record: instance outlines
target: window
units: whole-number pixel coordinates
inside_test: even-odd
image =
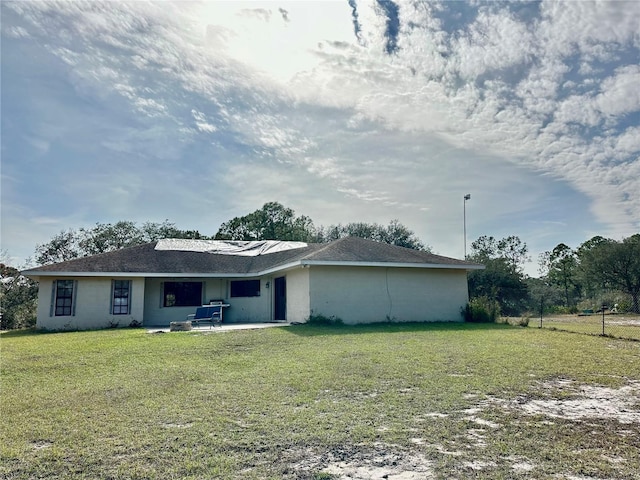
[[[196,306],[200,306],[202,303],[202,282],[164,282],[163,301],[163,307]]]
[[[111,313],[114,315],[125,315],[130,313],[130,305],[131,283],[129,280],[112,280],[112,294]]]
[[[58,280],[54,282],[54,293],[53,312],[55,316],[70,316],[74,314],[74,290],[75,280]]]
[[[230,289],[231,291],[230,297],[251,297],[260,296],[260,280],[243,280],[241,281],[231,281]]]

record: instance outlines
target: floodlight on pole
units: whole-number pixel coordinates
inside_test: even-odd
[[[470,194],[466,194],[465,196],[464,194],[463,207],[463,218],[464,240],[464,259],[466,260],[467,255],[466,244],[467,239],[466,230],[466,201],[470,199],[471,195]]]

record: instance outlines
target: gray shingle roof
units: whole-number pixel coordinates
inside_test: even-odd
[[[406,248],[381,243],[354,237],[348,237],[325,244],[309,244],[305,247],[252,257],[216,254],[203,252],[164,250],[155,250],[156,242],[30,269],[24,273],[31,276],[61,274],[120,273],[138,275],[209,275],[233,276],[259,275],[264,272],[298,264],[388,264],[396,266],[419,266],[435,268],[477,269],[483,266],[460,260]]]

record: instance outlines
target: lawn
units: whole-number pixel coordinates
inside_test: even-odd
[[[605,335],[613,337],[636,340],[640,340],[640,315],[634,314],[605,314],[603,326],[603,315],[597,314],[583,316],[575,315],[559,315],[543,317],[542,326],[546,328],[596,335]],[[531,318],[528,326],[540,327],[540,322],[539,318]]]
[[[637,479],[640,468],[640,342],[502,325],[394,325],[349,327],[298,326],[217,333],[190,332],[151,334],[139,329],[62,333],[11,332],[0,335],[2,402],[0,430],[0,478],[227,479],[351,479],[510,478]]]

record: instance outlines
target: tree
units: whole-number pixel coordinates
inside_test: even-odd
[[[512,235],[499,240],[497,240],[492,236],[482,236],[473,242],[471,246],[472,256],[477,260],[488,260],[494,258],[503,258],[513,269],[521,272],[524,268],[524,264],[530,260],[528,253],[528,246],[517,236]]]
[[[602,279],[594,276],[588,271],[589,261],[588,257],[592,255],[592,251],[599,246],[614,241],[600,236],[595,236],[590,239],[582,243],[576,250],[576,254],[578,261],[578,265],[577,274],[582,287],[583,292],[587,298],[593,298],[600,292],[606,289]]]
[[[473,257],[477,261],[484,261],[488,260],[497,256],[498,250],[497,243],[496,239],[492,236],[481,236],[471,244],[471,252],[470,257]]]
[[[203,238],[198,231],[190,230],[185,231],[177,229],[173,223],[166,220],[161,223],[147,222],[140,227],[133,221],[119,221],[114,224],[108,223],[98,223],[90,228],[85,228],[64,230],[57,234],[47,243],[36,246],[35,257],[36,262],[41,265],[61,262],[85,256],[108,252],[157,240],[163,238]]]
[[[558,285],[563,289],[565,306],[570,307],[575,305],[575,298],[580,294],[580,287],[577,281],[577,277],[578,261],[576,253],[564,243],[561,243],[554,248],[549,257],[549,269],[548,278],[551,283]]]
[[[471,298],[486,297],[497,301],[500,306],[500,311],[506,315],[518,315],[527,307],[528,299],[528,289],[524,277],[514,269],[507,259],[500,257],[483,260],[486,269],[471,271],[468,276],[469,293]],[[470,261],[477,261],[474,257],[470,256]]]
[[[528,255],[528,246],[517,236],[509,236],[498,241],[497,244],[498,256],[507,260],[512,267],[520,272],[524,271],[524,264],[530,261],[530,257]]]
[[[22,275],[16,268],[0,263],[0,329],[4,330],[29,327],[35,324],[36,314],[35,316],[38,288],[37,283]]]
[[[105,224],[98,223],[90,229],[81,228],[79,232],[79,244],[82,256],[99,254],[141,244],[144,243],[142,231],[131,221],[120,221],[114,224],[109,223]]]
[[[468,257],[469,260],[486,265],[484,270],[474,270],[468,274],[470,298],[486,297],[498,302],[502,313],[508,315],[517,315],[528,306],[528,290],[523,271],[523,264],[527,259],[528,246],[516,236],[511,236],[498,240],[490,236],[481,236],[471,244],[471,253]]]
[[[547,278],[549,274],[551,267],[551,251],[545,251],[538,254],[538,271],[540,278]]]
[[[354,222],[344,225],[340,224],[322,228],[318,231],[318,239],[322,242],[327,242],[350,236],[368,239],[380,242],[412,249],[426,251],[431,251],[430,247],[425,245],[412,231],[402,224],[396,219],[390,221],[388,226],[380,225],[376,223],[371,224],[362,222]]]
[[[268,202],[262,208],[242,217],[236,217],[222,224],[214,238],[220,240],[277,240],[309,242],[315,240],[315,230],[312,220],[305,216],[296,217],[294,210],[285,207],[277,202]]]
[[[632,311],[640,314],[640,234],[635,234],[618,242],[614,240],[602,240],[582,251],[582,258],[583,268],[587,276],[595,283],[601,282],[607,287],[617,289],[631,296]]]
[[[56,263],[73,259],[83,256],[79,244],[79,233],[72,229],[68,230],[63,230],[52,238],[48,243],[36,246],[35,253],[35,262],[41,265]]]
[[[165,220],[163,223],[145,222],[140,228],[140,232],[142,236],[142,241],[146,243],[166,238],[198,239],[208,239],[197,230],[181,230],[177,228],[174,223]]]

